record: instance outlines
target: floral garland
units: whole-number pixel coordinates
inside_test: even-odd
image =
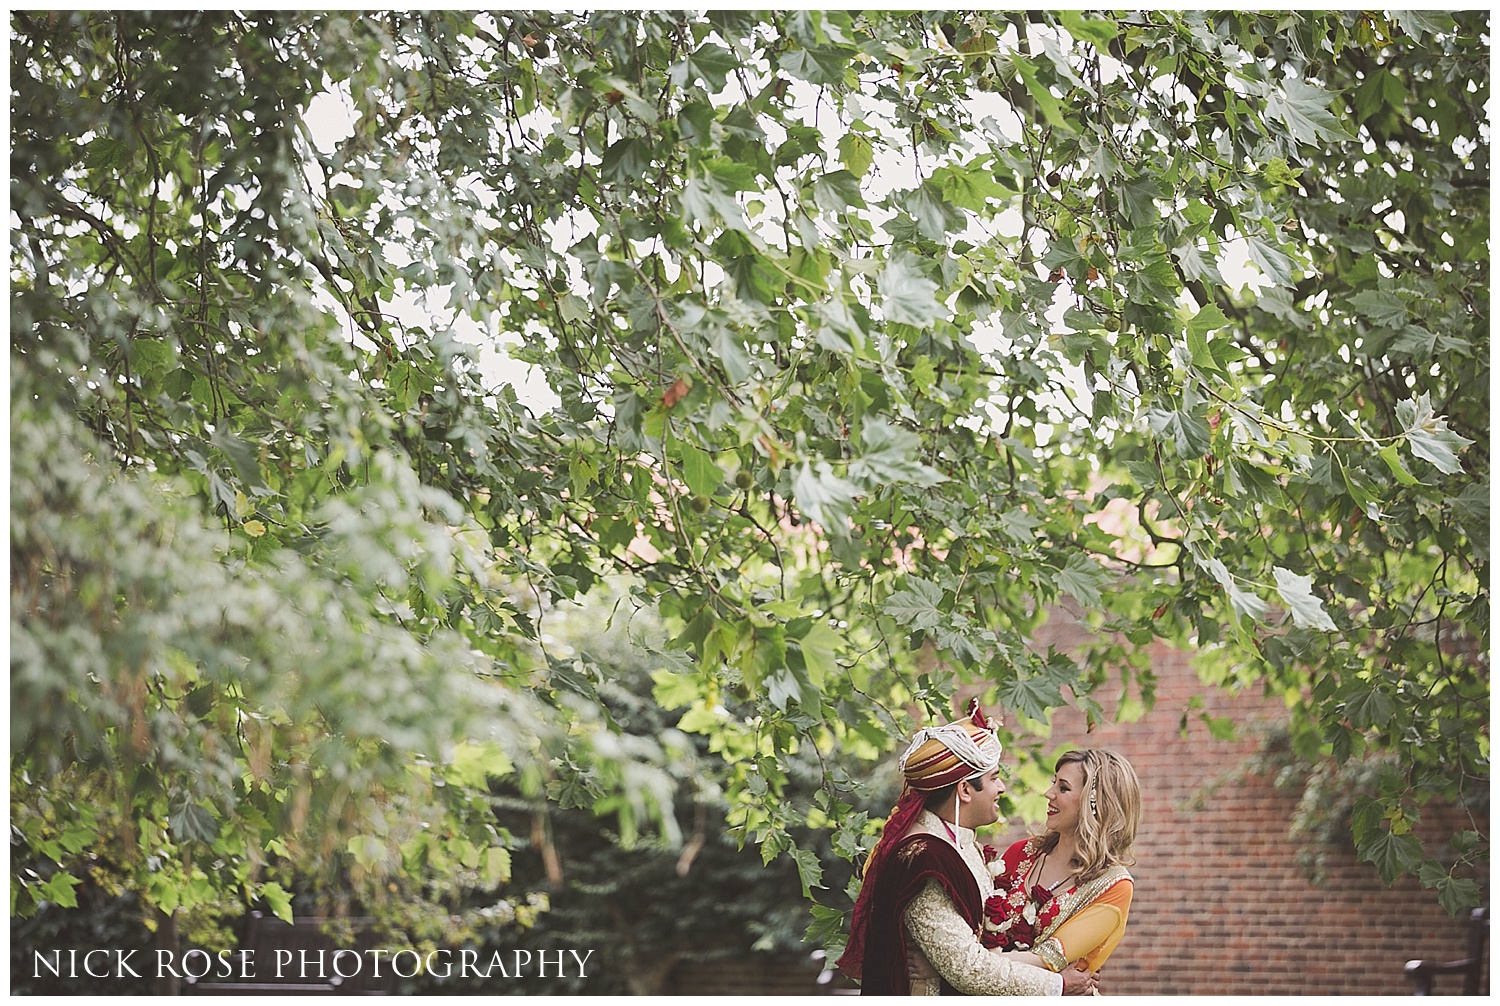
[[[1002,950],[1031,950],[1040,933],[1047,931],[1061,910],[1060,896],[1040,885],[1033,885],[1028,889],[1025,880],[1037,858],[1040,842],[1028,841],[1024,845],[1019,859],[1014,864],[998,856],[995,850],[986,845],[984,852],[995,882],[997,893],[986,900],[981,941],[986,948],[998,948]],[[1063,895],[1072,892],[1071,886]]]

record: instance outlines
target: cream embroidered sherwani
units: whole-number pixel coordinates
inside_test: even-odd
[[[1005,959],[1004,955],[983,948],[976,933],[968,926],[938,882],[930,881],[905,909],[904,921],[911,940],[941,976],[960,992],[970,995],[1061,995],[1062,976],[1037,967]],[[956,847],[979,888],[982,902],[994,893],[993,881],[970,829],[952,826],[952,837],[946,823],[929,811],[924,811],[907,833],[929,834]],[[912,995],[939,995],[940,981],[935,978],[912,981]]]

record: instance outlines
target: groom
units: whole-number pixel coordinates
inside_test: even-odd
[[[854,908],[849,944],[837,967],[861,983],[862,995],[920,994],[1023,995],[1092,994],[1094,977],[1071,967],[1060,975],[989,952],[978,941],[984,900],[993,893],[993,884],[975,840],[974,829],[996,822],[1004,785],[999,778],[1000,742],[975,701],[969,718],[918,731],[901,760],[905,787],[864,870],[864,882]],[[908,955],[916,962],[911,974],[936,972],[937,978],[911,978],[908,972]]]

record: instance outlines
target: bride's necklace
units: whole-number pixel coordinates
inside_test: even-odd
[[[1048,893],[1053,893],[1068,880],[1070,875],[1066,873],[1056,881],[1050,885],[1041,885],[1041,877],[1049,854],[1043,853],[1037,864],[1036,870],[1037,886],[1043,886]]]

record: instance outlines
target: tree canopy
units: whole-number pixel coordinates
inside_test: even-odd
[[[689,732],[709,737],[733,825],[769,859],[791,856],[831,938],[843,903],[793,832],[812,825],[851,859],[874,838],[843,755],[875,761],[967,682],[1024,725],[1072,703],[1095,721],[1153,698],[1150,642],[1196,649],[1210,681],[1286,696],[1296,752],[1338,766],[1381,754],[1383,769],[1352,810],[1356,844],[1386,879],[1413,872],[1453,911],[1480,902],[1488,844],[1488,18],[1483,12],[777,12],[30,12],[11,15],[12,824],[27,850],[56,867],[13,876],[13,912],[68,901],[82,871],[114,869],[166,918],[255,899],[285,913],[293,878],[352,877],[354,897],[440,902],[457,885],[504,892],[509,842],[488,804],[488,781],[507,776],[525,792],[675,837],[673,766]],[[599,666],[549,647],[547,613],[621,574],[673,636],[656,651],[655,702],[676,714],[676,732],[633,736],[610,716]],[[1099,636],[1084,654],[1037,653],[1029,633],[1069,597]],[[1411,827],[1433,798],[1474,807],[1474,827],[1425,849]],[[556,405],[531,405],[486,362],[501,344],[549,386]],[[790,752],[824,756],[818,796],[788,800]],[[349,112],[345,136],[321,134],[309,110],[330,98]]]

